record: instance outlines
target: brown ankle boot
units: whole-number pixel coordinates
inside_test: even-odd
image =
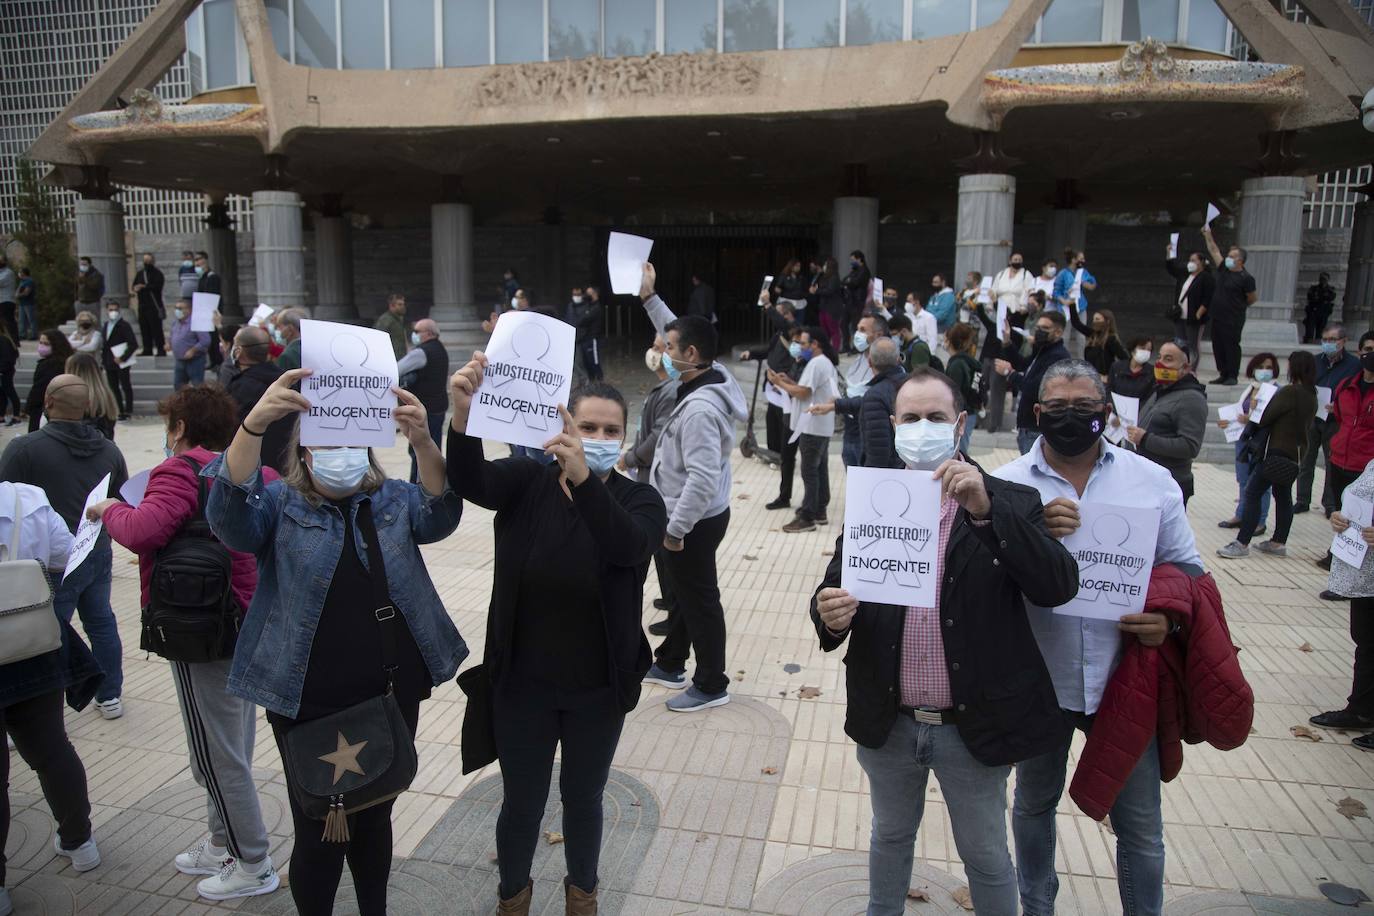
[[[499,900],[497,912],[503,916],[529,916],[532,900],[532,880],[526,888],[514,897],[507,900]]]
[[[566,907],[566,916],[594,916],[598,913],[597,890],[587,893],[565,879]]]

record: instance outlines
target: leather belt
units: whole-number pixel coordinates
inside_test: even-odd
[[[954,724],[957,720],[957,711],[951,708],[943,709],[935,709],[928,707],[914,707],[899,705],[899,711],[912,718],[919,723],[931,725],[939,725]]]

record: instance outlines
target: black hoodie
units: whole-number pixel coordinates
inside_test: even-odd
[[[117,496],[128,475],[124,458],[119,449],[93,426],[82,421],[53,420],[36,432],[19,437],[10,442],[0,457],[0,480],[31,484],[44,490],[51,504],[74,533],[78,525],[88,495],[107,473],[111,475],[108,496]],[[96,547],[109,547],[109,534],[102,530]]]

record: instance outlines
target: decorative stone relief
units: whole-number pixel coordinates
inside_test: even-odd
[[[1153,76],[1167,76],[1173,74],[1177,64],[1170,54],[1167,45],[1161,40],[1148,37],[1128,46],[1117,66],[1118,71],[1123,78],[1149,79]]]
[[[151,91],[140,88],[133,91],[130,103],[123,111],[125,119],[130,122],[150,122],[160,120],[163,116],[163,104],[159,97]]]
[[[502,105],[624,98],[637,96],[728,95],[750,94],[757,91],[761,70],[752,59],[740,55],[694,54],[686,53],[666,56],[654,53],[644,57],[606,59],[597,57],[563,61],[502,66],[480,83],[477,90],[478,105],[486,107]]]

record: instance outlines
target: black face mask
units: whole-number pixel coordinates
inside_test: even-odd
[[[1021,269],[1023,266],[1023,262],[1014,261],[1009,264],[1014,269]]]
[[[1361,366],[1364,371],[1374,373],[1374,351],[1361,353],[1360,358]]]
[[[1083,415],[1070,409],[1060,412],[1041,412],[1038,420],[1039,428],[1047,443],[1057,454],[1067,457],[1073,457],[1081,454],[1093,446],[1103,434],[1106,422],[1105,414],[1099,413]]]
[[[1050,332],[1040,328],[1036,328],[1033,333],[1032,339],[1033,343],[1036,347],[1042,347],[1047,346],[1050,342]]]

